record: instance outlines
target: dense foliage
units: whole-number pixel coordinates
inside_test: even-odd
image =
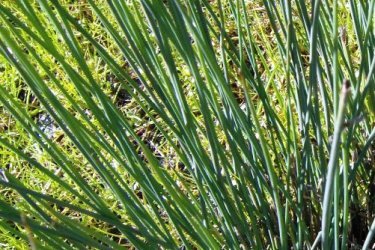
[[[69,249],[75,248],[114,249],[127,248],[150,249],[268,249],[347,249],[370,248],[374,246],[375,222],[375,55],[375,0],[326,1],[170,0],[69,1],[65,0],[2,0],[0,4],[0,153],[0,242],[2,247]]]

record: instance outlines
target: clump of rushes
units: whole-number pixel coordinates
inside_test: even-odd
[[[34,108],[10,91],[11,79],[0,85],[1,115],[13,120],[3,127],[0,139],[1,153],[14,159],[1,167],[0,227],[2,247],[14,247],[19,244],[33,248],[76,249],[88,248],[107,249],[135,248],[140,249],[227,249],[327,249],[370,248],[374,246],[375,204],[374,182],[375,178],[373,97],[375,81],[375,64],[374,1],[289,1],[202,0],[190,1],[179,0],[99,1],[89,0],[77,9],[67,2],[55,0],[18,0],[0,3],[0,53],[6,69],[17,70],[25,91],[31,91]],[[41,124],[41,118],[51,121],[51,125]]]

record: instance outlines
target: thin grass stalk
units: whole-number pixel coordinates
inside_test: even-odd
[[[362,247],[362,250],[366,250],[372,248],[371,243],[373,243],[372,240],[374,238],[375,232],[375,219],[372,223],[371,228],[370,227],[369,232]]]
[[[333,51],[333,70],[332,74],[333,84],[332,82],[333,90],[333,111],[334,117],[337,117],[338,108],[340,91],[339,90],[339,79],[338,50],[339,42],[338,33],[338,15],[337,11],[338,5],[338,0],[333,0],[333,20],[332,29]],[[339,225],[340,217],[339,204],[341,199],[339,197],[341,192],[339,186],[340,186],[339,171],[337,170],[335,171],[334,184],[334,231],[333,229],[334,247],[335,249],[339,249]]]
[[[348,240],[349,220],[350,222],[349,213],[349,203],[350,195],[349,178],[349,157],[349,145],[345,145],[342,150],[343,170],[342,178],[344,179],[342,180],[343,186],[343,195],[342,228],[342,232],[341,249],[345,250],[348,249]],[[343,134],[342,139],[344,142],[347,137],[347,134]]]
[[[340,149],[340,142],[341,132],[343,128],[342,125],[344,120],[345,114],[345,110],[350,91],[350,84],[348,80],[345,80],[343,83],[341,92],[338,112],[335,121],[335,128],[332,141],[328,166],[328,171],[327,171],[322,208],[322,239],[322,249],[330,249],[331,238],[329,237],[330,231],[331,220],[332,196],[332,189],[338,165],[338,157]]]
[[[341,196],[340,179],[340,167],[338,166],[336,170],[334,175],[333,194],[333,232],[332,232],[334,243],[334,249],[339,249],[339,240],[340,230],[339,226],[340,218],[340,200],[342,199],[338,198]]]

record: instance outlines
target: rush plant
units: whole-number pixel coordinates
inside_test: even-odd
[[[375,222],[375,130],[374,126],[375,88],[375,0],[292,1],[200,0],[79,1],[78,11],[68,0],[7,0],[0,3],[0,52],[2,63],[0,93],[0,115],[9,122],[7,126],[0,124],[1,165],[0,186],[0,239],[2,246],[60,249],[117,249],[126,248],[149,249],[333,249],[368,249],[374,246]],[[21,84],[21,90],[12,90],[14,80]],[[28,94],[20,99],[20,91]]]

